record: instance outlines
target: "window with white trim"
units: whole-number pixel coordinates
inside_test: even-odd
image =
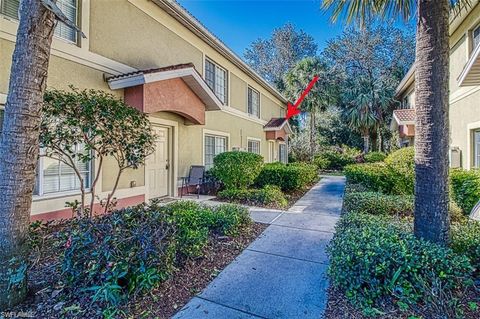
[[[205,59],[205,80],[207,84],[210,88],[224,105],[226,105],[228,100],[228,76],[227,71],[208,59]]]
[[[62,11],[69,20],[76,24],[77,24],[78,10],[78,0],[57,0],[56,4]],[[4,15],[10,18],[17,20],[19,19],[18,13],[20,0],[0,0],[0,14]],[[77,31],[71,27],[68,26],[62,22],[58,21],[58,23],[55,29],[54,34],[56,37],[75,43],[77,42]]]
[[[287,163],[287,149],[286,144],[279,144],[278,153],[279,151],[279,161],[283,163]]]
[[[475,50],[480,43],[480,26],[477,26],[472,32],[472,46],[473,44],[472,50]]]
[[[47,194],[66,192],[74,191],[80,189],[80,182],[73,168],[58,160],[48,157],[42,156],[39,160],[37,168],[37,175],[34,194],[39,196]],[[75,160],[75,165],[79,171],[84,181],[84,186],[86,190],[91,186],[92,166],[92,162],[83,162],[79,160]],[[78,153],[82,153],[86,151],[83,145],[76,145],[74,150]]]
[[[474,131],[474,143],[473,147],[474,153],[473,151],[474,157],[474,162],[475,168],[480,168],[480,130],[476,130],[478,131]]]
[[[254,153],[256,154],[260,154],[260,141],[256,140],[249,139],[247,143],[248,144],[247,146],[248,152]]]
[[[204,145],[204,163],[206,170],[207,170],[213,167],[213,162],[215,157],[219,154],[227,151],[228,145],[228,138],[224,136],[211,135],[205,135],[204,140],[205,138]]]
[[[260,116],[260,96],[259,92],[250,87],[248,87],[248,114],[253,115],[259,118]]]

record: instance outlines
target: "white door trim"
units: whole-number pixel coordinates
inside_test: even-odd
[[[172,196],[176,197],[178,194],[177,184],[178,174],[178,122],[159,118],[151,116],[148,116],[152,126],[157,126],[169,128],[169,161],[170,165],[169,170],[169,177],[168,196]],[[146,200],[151,199],[148,193],[147,174],[147,170],[145,167],[145,196]]]

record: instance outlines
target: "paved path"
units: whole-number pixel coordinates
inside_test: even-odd
[[[212,281],[205,290],[195,297],[174,316],[175,319],[209,319],[302,318],[312,318],[319,319],[323,314],[326,304],[326,291],[328,284],[326,277],[326,270],[328,262],[325,247],[333,235],[334,227],[340,215],[344,185],[344,177],[326,176],[292,207],[285,212],[263,209],[254,209],[250,212],[254,220],[271,224],[263,233]]]

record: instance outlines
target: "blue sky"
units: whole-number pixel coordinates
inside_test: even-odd
[[[259,1],[253,0],[176,0],[198,19],[212,32],[240,56],[243,57],[244,50],[248,47],[250,43],[258,38],[265,38],[269,37],[273,29],[289,22],[295,25],[297,29],[302,29],[315,38],[320,50],[325,46],[327,40],[341,33],[345,26],[340,22],[333,24],[329,21],[329,16],[320,10],[320,0],[300,0],[296,1],[288,0],[263,0]]]

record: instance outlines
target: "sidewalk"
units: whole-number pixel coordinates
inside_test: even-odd
[[[195,297],[174,316],[175,319],[195,319],[206,318],[225,319],[236,318],[240,319],[267,318],[320,318],[325,310],[328,283],[326,276],[328,261],[325,249],[333,234],[335,224],[339,218],[345,181],[343,177],[333,176],[326,176],[292,207],[286,212],[270,210],[252,210],[251,215],[254,220],[271,224],[263,233],[211,282],[205,290]]]

